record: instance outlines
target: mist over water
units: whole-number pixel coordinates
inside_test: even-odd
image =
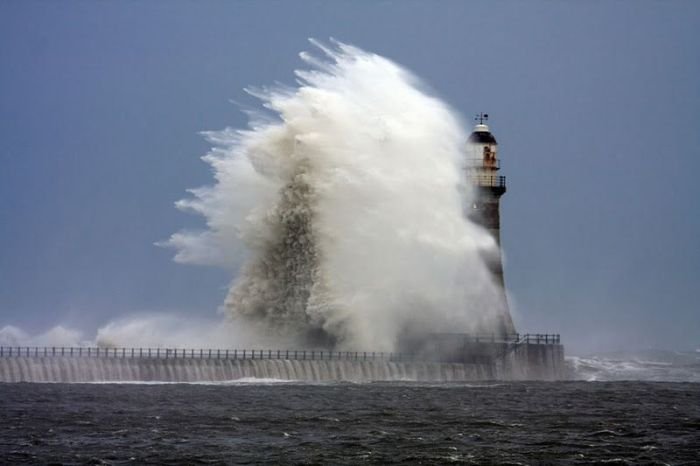
[[[212,166],[216,184],[192,190],[190,198],[177,202],[179,208],[204,216],[208,228],[201,232],[177,232],[166,243],[177,250],[175,258],[178,262],[226,266],[238,271],[226,298],[225,311],[229,319],[252,326],[262,334],[294,339],[307,345],[332,343],[343,349],[393,350],[398,334],[415,331],[490,331],[495,324],[499,295],[481,255],[497,246],[485,230],[465,219],[463,209],[472,194],[465,183],[463,147],[467,138],[458,116],[444,102],[427,92],[416,76],[385,58],[339,42],[330,47],[314,42],[320,57],[307,53],[299,54],[310,69],[297,71],[298,87],[247,90],[261,101],[268,113],[252,114],[248,129],[206,133],[214,148],[203,159]]]

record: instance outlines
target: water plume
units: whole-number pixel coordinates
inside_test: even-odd
[[[31,335],[18,327],[7,325],[0,329],[0,346],[44,346],[48,347],[57,346],[81,346],[84,342],[83,335],[81,331],[61,325],[57,325],[42,333],[34,335]]]
[[[164,313],[154,313],[146,315],[141,313],[111,321],[99,328],[94,339],[94,345],[105,348],[126,347],[179,348],[195,349],[200,348],[259,348],[263,346],[267,348],[288,347],[293,346],[291,341],[265,341],[250,331],[240,321],[235,326],[231,321],[221,322],[216,319],[207,319]]]
[[[496,325],[499,294],[482,257],[497,246],[484,229],[466,219],[463,213],[473,193],[465,183],[463,146],[467,138],[458,116],[449,106],[427,91],[421,81],[405,69],[383,57],[337,41],[331,46],[312,41],[322,55],[299,54],[310,69],[296,71],[298,87],[250,89],[269,113],[252,114],[249,128],[205,133],[215,147],[203,159],[214,169],[215,185],[191,190],[192,197],[178,202],[178,208],[204,216],[207,228],[201,232],[177,232],[165,243],[177,250],[175,258],[178,262],[226,266],[239,271],[232,284],[224,305],[228,318],[248,323],[267,335],[298,338],[307,345],[333,345],[342,349],[393,350],[398,337],[407,333],[451,331],[468,332],[492,331]]]

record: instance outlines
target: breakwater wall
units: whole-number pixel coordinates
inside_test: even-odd
[[[446,381],[521,380],[553,380],[566,378],[562,345],[552,343],[545,344],[480,342],[479,357],[464,361],[442,361],[415,354],[368,352],[346,352],[299,350],[255,350],[118,348],[0,347],[0,382],[64,382],[69,383],[92,382],[205,382],[228,381],[249,378],[313,381]]]

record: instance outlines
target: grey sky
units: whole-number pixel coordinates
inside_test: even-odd
[[[257,106],[242,90],[244,86],[294,82],[293,70],[301,66],[297,53],[310,48],[306,39],[334,37],[388,57],[412,70],[468,119],[475,112],[488,111],[510,188],[502,203],[502,238],[507,260],[506,276],[521,331],[560,332],[573,351],[635,347],[692,348],[700,345],[700,189],[697,182],[700,160],[700,2],[655,2],[418,2],[414,1],[278,2],[57,2],[7,1],[0,3],[0,325],[14,324],[34,333],[61,322],[90,332],[115,317],[142,312],[167,312],[214,317],[231,277],[231,272],[174,264],[171,252],[152,245],[183,227],[197,227],[200,220],[174,210],[173,204],[186,190],[212,181],[207,166],[198,159],[208,147],[197,131],[243,126],[246,118],[231,101]]]

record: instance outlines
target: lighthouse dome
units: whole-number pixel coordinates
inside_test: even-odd
[[[468,142],[476,144],[497,144],[496,140],[489,130],[489,127],[485,124],[477,124],[469,137]]]

